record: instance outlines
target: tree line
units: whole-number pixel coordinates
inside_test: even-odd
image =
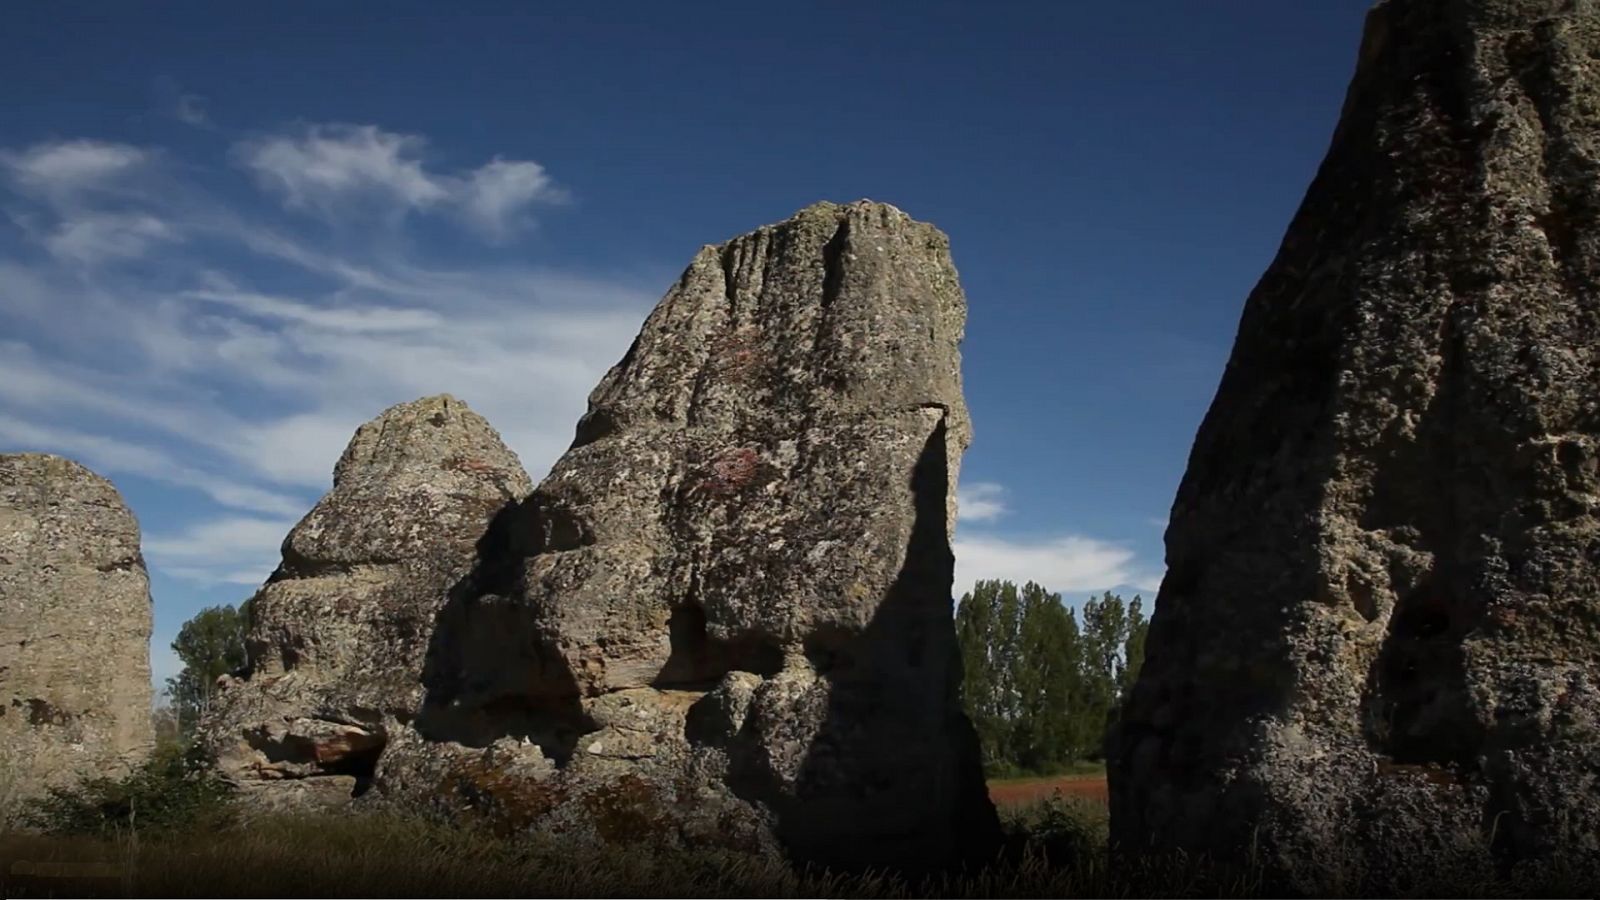
[[[964,669],[963,702],[978,734],[989,775],[1051,774],[1081,761],[1103,760],[1103,737],[1142,664],[1148,622],[1140,596],[1126,603],[1121,596],[1108,592],[1083,604],[1081,617],[1055,594],[1030,581],[1019,588],[1012,581],[979,581],[957,606],[956,625]]]

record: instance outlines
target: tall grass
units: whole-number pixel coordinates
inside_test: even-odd
[[[483,829],[393,814],[200,818],[186,826],[143,832],[136,827],[72,835],[11,833],[0,837],[0,892],[9,897],[78,896],[252,897],[341,896],[431,897],[435,896],[854,897],[1250,897],[1287,895],[1252,870],[1230,870],[1183,856],[1112,864],[1106,851],[1106,813],[1099,803],[1059,797],[1004,812],[1008,844],[1004,856],[985,869],[914,882],[885,873],[845,874],[795,870],[777,861],[732,853],[664,851],[640,847],[581,847],[546,836],[499,837]],[[1447,885],[1433,885],[1413,896],[1518,896],[1508,886],[1476,885],[1453,893]],[[1540,891],[1544,896],[1578,896],[1554,884]]]

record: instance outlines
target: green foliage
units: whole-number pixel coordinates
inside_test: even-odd
[[[1049,861],[1060,864],[1096,857],[1104,853],[1109,839],[1109,822],[1106,807],[1100,802],[1077,797],[1064,797],[1059,792],[1049,798],[1002,811],[1002,828],[1013,842],[1027,842],[1042,851]]]
[[[93,777],[71,788],[52,788],[45,797],[29,800],[22,816],[29,825],[54,834],[104,836],[128,833],[179,831],[216,824],[228,818],[230,788],[216,776],[197,752],[169,744],[160,748],[146,764],[123,778]]]
[[[991,776],[1061,772],[1075,761],[1102,758],[1104,731],[1139,672],[1148,624],[1138,596],[1130,603],[1109,592],[1084,604],[1081,618],[1055,594],[1030,581],[1019,590],[1011,581],[979,581],[957,608],[956,627],[965,673],[963,688],[964,705],[977,731],[988,772]]]
[[[192,732],[201,715],[209,708],[217,679],[244,666],[246,659],[245,639],[249,620],[249,600],[237,607],[221,606],[206,608],[184,624],[171,646],[185,666],[177,676],[167,679],[167,687],[179,732],[186,736]]]

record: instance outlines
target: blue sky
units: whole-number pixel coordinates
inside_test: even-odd
[[[538,478],[567,444],[587,393],[697,248],[780,219],[816,200],[882,199],[948,231],[970,304],[964,371],[977,437],[964,466],[957,591],[978,577],[1034,578],[1076,599],[1110,586],[1151,591],[1162,574],[1161,531],[1196,428],[1216,387],[1246,295],[1266,266],[1328,143],[1354,62],[1366,0],[1153,0],[1136,4],[1020,3],[367,4],[59,3],[11,6],[0,29],[0,92],[8,115],[0,139],[0,450],[45,450],[76,457],[114,480],[141,519],[157,610],[153,658],[158,679],[176,668],[167,646],[180,624],[202,606],[244,599],[274,567],[281,537],[327,487],[335,458],[356,426],[393,403],[448,390],[486,414]]]

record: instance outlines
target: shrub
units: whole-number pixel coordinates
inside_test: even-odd
[[[1048,798],[1002,812],[1002,825],[1012,840],[1024,843],[1043,855],[1052,863],[1060,865],[1096,858],[1104,854],[1108,838],[1108,817],[1106,807],[1099,802],[1077,797],[1066,797],[1058,792]]]
[[[146,764],[122,778],[95,777],[86,779],[74,787],[53,787],[46,796],[28,801],[22,815],[25,823],[53,834],[111,836],[121,833],[175,831],[222,823],[229,818],[230,786],[215,776],[197,751],[170,744],[159,748]]]

